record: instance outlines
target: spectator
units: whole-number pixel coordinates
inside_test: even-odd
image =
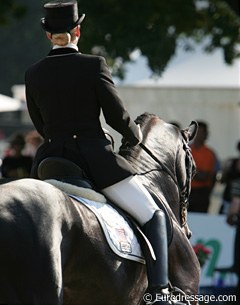
[[[26,144],[23,153],[24,155],[34,157],[39,146],[43,143],[43,139],[39,133],[35,130],[31,130],[26,136],[25,138]]]
[[[2,161],[1,171],[3,179],[4,178],[25,178],[30,176],[30,174],[32,163],[32,157],[28,156],[25,156],[22,154],[25,144],[24,136],[21,134],[16,134],[10,142],[9,150],[8,151],[8,155],[5,156]]]
[[[198,121],[198,126],[199,126],[197,134],[191,146],[192,154],[196,164],[197,172],[192,182],[192,187],[190,196],[189,201],[189,212],[196,212],[207,213],[209,207],[210,201],[210,196],[216,180],[216,176],[219,165],[218,160],[214,151],[206,145],[206,141],[208,137],[208,124],[202,121]]]
[[[235,158],[231,158],[226,161],[223,167],[222,174],[221,182],[225,184],[225,187],[223,193],[223,198],[222,206],[220,210],[220,213],[227,213],[227,211],[231,202],[231,194],[232,182],[237,179],[240,178],[240,142],[239,140],[236,146],[239,156]]]
[[[233,269],[236,274],[238,278],[238,282],[236,290],[236,295],[237,299],[236,304],[239,304],[240,298],[240,263],[239,259],[240,251],[240,178],[233,181],[232,180],[231,195],[231,200],[229,209],[227,217],[227,223],[230,225],[235,225],[236,227],[236,231],[234,249],[234,262]]]

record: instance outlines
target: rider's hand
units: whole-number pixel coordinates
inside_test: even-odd
[[[136,144],[140,144],[142,141],[143,137],[141,129],[139,124],[137,124],[138,130],[138,134],[139,142]]]
[[[122,139],[122,144],[128,147],[131,147],[137,145],[141,143],[143,138],[142,132],[140,127],[141,126],[137,124],[137,135],[135,137],[136,140],[138,140],[138,142],[136,141],[133,143],[128,140],[125,138]]]

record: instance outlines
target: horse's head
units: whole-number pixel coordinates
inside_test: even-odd
[[[192,156],[189,144],[194,138],[197,132],[198,126],[196,122],[192,121],[188,128],[181,130],[182,140],[182,144],[178,152],[177,162],[176,167],[176,172],[177,182],[179,187],[180,193],[180,207],[181,225],[185,230],[187,237],[190,238],[192,233],[189,229],[187,222],[187,210],[189,203],[189,197],[191,189],[191,182],[193,177],[196,172],[196,166]]]
[[[187,210],[191,181],[195,171],[195,166],[188,143],[193,139],[197,129],[197,123],[192,123],[188,128],[181,130],[172,124],[166,123],[155,115],[146,113],[136,118],[136,123],[140,125],[143,133],[143,140],[141,144],[133,147],[128,144],[124,139],[120,148],[120,153],[128,160],[142,180],[142,183],[154,192],[167,209],[171,218],[173,231],[172,238],[169,247],[169,277],[172,284],[182,289],[186,294],[190,295],[197,294],[199,289],[200,269],[198,261],[191,245],[187,239],[191,236],[187,223]]]
[[[136,119],[136,123],[140,125],[143,133],[143,141],[139,146],[132,147],[123,140],[122,145],[119,152],[129,161],[136,171],[143,179],[143,183],[149,186],[158,194],[164,198],[171,209],[181,227],[185,230],[186,235],[190,238],[190,231],[186,223],[188,200],[192,178],[195,171],[195,166],[188,143],[194,138],[197,130],[197,124],[193,121],[188,128],[181,130],[175,126],[165,122],[157,116],[151,114],[145,113]]]

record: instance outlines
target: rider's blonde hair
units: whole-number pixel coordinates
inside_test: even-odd
[[[76,28],[73,29],[69,32],[71,33],[67,32],[54,34],[51,34],[51,40],[54,46],[55,45],[64,46],[72,42],[76,42],[75,41],[77,38],[75,31]]]

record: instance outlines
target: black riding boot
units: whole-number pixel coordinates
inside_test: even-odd
[[[184,305],[184,303],[178,302],[172,303],[169,297],[169,294],[165,294],[162,290],[168,288],[168,246],[166,225],[165,214],[160,210],[155,212],[153,216],[143,227],[144,232],[146,236],[150,242],[153,248],[156,258],[154,261],[149,251],[150,250],[145,251],[145,256],[147,268],[148,282],[148,291],[151,296],[147,299],[150,301],[145,304],[164,305],[174,304],[179,305]]]

